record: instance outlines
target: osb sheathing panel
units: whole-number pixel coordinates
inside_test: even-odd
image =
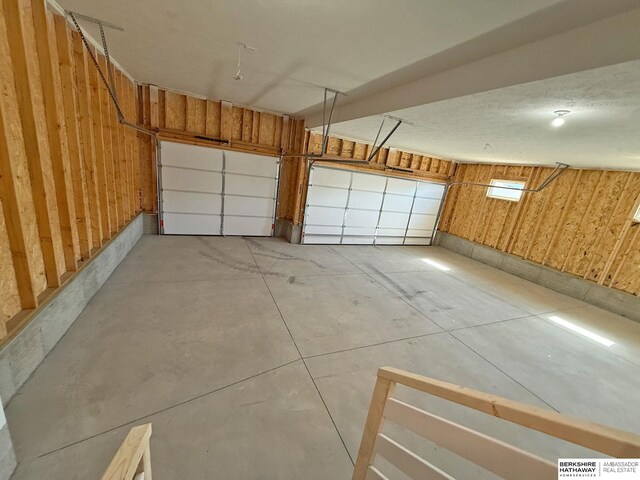
[[[637,295],[640,290],[640,226],[630,220],[640,193],[640,174],[621,171],[577,170],[569,169],[540,193],[524,193],[519,203],[486,198],[486,187],[468,186],[455,186],[450,189],[440,225],[441,230],[514,254],[532,261]],[[456,181],[487,183],[491,179],[501,175],[515,179],[526,178],[528,188],[535,188],[551,173],[552,169],[539,167],[508,167],[483,165],[460,165],[455,176]]]
[[[165,124],[168,129],[179,130],[186,131],[186,99],[185,95],[180,94],[169,91],[165,92]]]
[[[572,202],[562,223],[556,229],[559,233],[557,238],[549,254],[546,265],[557,269],[561,269],[567,259],[570,250],[575,241],[576,235],[599,180],[603,173],[602,171],[587,170],[583,170],[580,177],[580,181]]]
[[[609,286],[632,293],[640,296],[640,224],[636,223],[630,230],[628,235],[623,243],[623,247],[615,265],[611,269],[612,280],[609,282]]]
[[[141,85],[139,89],[137,114],[142,126],[157,130],[166,139],[214,147],[253,152],[260,154],[271,155],[302,153],[304,137],[304,121],[291,119],[287,116],[258,111],[226,102],[199,98],[163,89],[155,86]],[[157,211],[157,200],[154,149],[151,142],[139,135],[137,148],[139,152],[138,173],[142,185],[141,198],[144,211]],[[286,203],[294,201],[288,181],[293,181],[294,177],[292,171],[298,172],[297,165],[303,158],[285,158],[281,166],[280,197],[279,212],[284,212],[291,217],[294,206]],[[153,97],[150,93],[151,89],[157,90],[157,105],[152,105]],[[158,111],[158,119],[152,123],[150,111]],[[231,143],[219,143],[228,139]]]
[[[424,174],[436,174],[440,176],[447,176],[451,170],[452,162],[448,160],[432,158],[430,157],[397,150],[393,148],[381,148],[374,158],[372,164],[389,167],[396,166],[412,169],[417,175]],[[347,159],[366,160],[374,147],[370,144],[344,139],[330,135],[328,139],[326,154],[332,157],[341,157]],[[322,150],[322,137],[321,133],[309,132],[307,144],[307,153],[319,154]],[[375,170],[380,170],[380,168],[371,168]]]
[[[570,171],[566,171],[551,184],[548,188],[546,203],[538,221],[536,234],[532,239],[532,244],[527,259],[537,263],[543,263],[545,256],[557,230],[564,211],[567,206],[567,200],[572,191],[572,186],[574,185],[578,175],[578,171],[574,170]]]
[[[568,261],[564,270],[579,276],[584,276],[591,260],[597,249],[594,244],[600,230],[604,228],[615,207],[618,198],[621,193],[628,175],[624,172],[606,172],[596,191],[595,196],[585,215],[585,218],[578,233]]]
[[[18,287],[17,281],[13,264],[2,206],[2,202],[0,200],[0,324],[3,324],[21,310]],[[0,331],[4,330],[0,325]]]
[[[115,112],[78,33],[69,30],[65,19],[55,16],[38,0],[10,0],[5,7],[13,9],[11,21],[22,18],[21,29],[13,22],[9,30],[0,8],[0,43],[2,63],[0,82],[3,94],[0,104],[2,116],[0,135],[8,153],[2,156],[2,172],[0,237],[0,341],[20,326],[18,321],[3,322],[5,318],[39,306],[44,291],[50,293],[68,279],[77,268],[79,259],[87,260],[140,210],[135,133],[117,122]],[[120,103],[129,121],[137,120],[134,84],[118,70],[113,69]],[[51,238],[63,237],[63,247],[48,248]],[[38,55],[23,56],[27,46],[38,47]],[[32,117],[23,123],[18,102],[22,102],[23,113],[29,111]],[[105,65],[105,58],[92,50],[100,65]],[[55,184],[55,195],[42,194],[45,190],[50,191]],[[48,230],[41,221],[49,217]],[[122,201],[117,204],[111,201],[115,198]],[[21,87],[17,96],[16,84]]]

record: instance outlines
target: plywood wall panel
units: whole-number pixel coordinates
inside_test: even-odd
[[[25,148],[12,65],[4,10],[0,7],[0,198],[3,204],[5,224],[20,294],[22,308],[33,308],[37,306],[37,297],[47,286],[41,249],[38,234]]]
[[[615,207],[616,202],[623,189],[628,175],[624,172],[605,172],[591,201],[577,235],[570,254],[569,262],[565,264],[564,270],[579,276],[585,276],[595,250],[595,241],[601,229],[605,228],[607,222]]]
[[[609,285],[613,287],[636,295],[640,295],[640,224],[636,223],[629,231],[628,235],[625,239],[621,255],[617,261],[617,265]]]
[[[205,131],[206,135],[215,138],[220,138],[220,123],[221,107],[220,102],[216,102],[207,100],[206,109],[206,124]]]
[[[274,145],[274,139],[276,120],[275,122],[276,116],[271,114],[265,113],[259,113],[260,119],[258,134],[258,143],[264,145]]]
[[[5,325],[7,321],[21,310],[20,294],[18,288],[17,280],[13,263],[6,224],[5,222],[1,198],[0,200],[0,323]]]
[[[572,200],[567,207],[567,211],[563,222],[556,226],[557,237],[551,249],[548,254],[545,264],[553,268],[561,269],[567,258],[576,238],[577,232],[585,215],[594,192],[603,173],[602,171],[588,170],[582,170],[581,175]]]
[[[71,33],[64,19],[49,12],[41,0],[3,0],[0,4],[0,344],[25,323],[14,320],[19,310],[36,309],[47,287],[58,288],[77,268],[79,260],[89,258],[100,245],[118,231],[117,226],[111,230],[101,214],[110,214],[107,198],[114,196],[115,176],[108,182],[104,138],[111,138],[105,120],[115,118],[115,112],[78,33]],[[138,183],[132,157],[136,147],[131,133],[119,125],[120,130],[127,173],[126,179],[130,202],[137,196]],[[134,85],[118,71],[115,76],[120,80],[123,107],[132,122],[137,119],[133,97]],[[130,216],[136,205],[134,201],[129,204]],[[8,11],[11,23],[6,25]]]
[[[578,171],[573,170],[571,171],[566,171],[551,184],[548,188],[546,205],[540,216],[535,234],[532,239],[531,247],[526,258],[537,263],[543,263],[549,248],[554,239],[554,235],[560,224],[567,205],[567,200],[573,193],[576,186],[576,182],[579,178]]]
[[[53,175],[53,171],[44,106],[44,102],[40,69],[37,56],[33,53],[36,49],[34,25],[30,4],[16,0],[8,0],[3,3],[7,17],[14,19],[6,25],[8,37],[25,148],[27,157],[39,236],[48,285],[54,287],[59,285],[60,277],[65,270],[65,261]]]
[[[75,216],[75,200],[73,195],[67,133],[64,114],[59,66],[55,35],[53,24],[53,15],[48,11],[44,2],[31,1],[35,35],[37,56],[39,61],[45,108],[45,115],[51,152],[53,172],[66,268],[69,271],[75,271],[77,267],[77,260],[79,253],[79,241]]]
[[[186,95],[186,131],[187,131],[199,134],[204,134],[206,129],[206,100],[192,97]]]
[[[186,99],[185,95],[180,94],[169,91],[166,91],[164,96],[165,104],[165,114],[164,116],[166,128],[176,130],[186,130]]]
[[[67,129],[71,170],[71,176],[73,184],[72,188],[75,204],[75,220],[77,225],[80,249],[78,260],[90,258],[92,236],[86,184],[83,165],[84,161],[84,152],[82,142],[81,118],[79,93],[76,81],[74,54],[70,31],[64,18],[56,15],[54,21],[58,52],[65,120]]]
[[[450,188],[439,229],[469,239],[590,280],[637,295],[640,291],[640,229],[630,221],[635,202],[640,201],[640,174],[621,171],[575,170],[569,169],[541,192],[524,194],[518,203],[486,198],[486,187],[454,186]],[[506,168],[483,164],[479,165],[459,165],[454,180],[458,181],[486,183],[489,179],[503,173],[508,178],[528,178],[527,187],[536,188],[553,169],[537,167]]]
[[[633,209],[629,201],[630,198],[637,198],[640,193],[640,173],[628,173],[626,182],[622,192],[617,199],[616,205],[612,213],[609,217],[604,228],[601,229],[595,242],[599,248],[593,251],[589,265],[585,274],[585,278],[602,283],[600,276],[610,274],[609,259],[612,255],[616,257],[619,252],[618,244],[621,240],[621,236],[627,233],[631,225],[628,224],[631,220],[633,213]]]
[[[90,256],[92,249],[100,247],[102,240],[102,223],[100,217],[98,194],[97,174],[95,165],[96,161],[96,155],[103,153],[102,128],[95,128],[99,119],[99,110],[96,116],[93,111],[98,100],[92,90],[88,60],[85,48],[78,33],[73,31],[72,39],[74,58],[74,70],[77,87],[79,110],[79,123],[81,135],[82,159],[82,168],[84,180],[83,188],[86,193],[86,219],[89,229],[87,238]]]
[[[98,77],[98,72],[89,65],[93,124],[94,138],[95,145],[94,150],[96,172],[100,171],[100,165],[104,163],[106,186],[106,192],[102,192],[99,187],[98,192],[98,202],[94,207],[100,211],[102,229],[101,241],[115,233],[122,224],[122,212],[117,200],[117,191],[120,187],[116,179],[117,153],[112,128],[115,113],[109,93],[105,85]],[[106,60],[101,54],[98,58],[99,65],[106,71]],[[108,214],[108,230],[105,230],[104,214],[105,208]]]

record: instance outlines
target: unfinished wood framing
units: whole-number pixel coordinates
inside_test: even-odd
[[[548,187],[537,193],[524,193],[519,203],[486,198],[486,187],[468,186],[453,186],[449,192],[440,224],[440,230],[486,245],[571,274],[636,295],[640,295],[640,240],[637,234],[640,225],[632,222],[632,214],[640,196],[640,173],[636,172],[569,169]],[[460,164],[454,177],[455,181],[486,183],[498,173],[497,167],[490,165]],[[524,179],[528,188],[536,187],[552,170],[544,167],[521,167],[521,173],[513,167],[506,167],[506,178]],[[485,231],[481,236],[475,231],[478,227]],[[490,202],[490,209],[482,208]]]
[[[271,155],[285,155],[281,163],[279,200],[277,216],[298,225],[302,223],[307,181],[308,162],[304,156],[290,156],[297,154],[319,153],[321,149],[321,135],[304,130],[304,121],[293,119],[288,116],[257,111],[225,101],[208,100],[160,88],[154,85],[140,85],[138,90],[137,120],[140,125],[158,132],[158,138],[173,141]],[[376,155],[370,164],[358,167],[379,172],[395,165],[404,169],[393,173],[412,178],[444,181],[454,172],[455,162],[383,147]],[[157,212],[156,150],[152,139],[145,135],[139,134],[137,146],[140,155],[137,167],[141,184],[140,199],[143,211]],[[366,160],[373,149],[373,145],[332,136],[328,140],[327,154],[337,158]]]
[[[0,185],[0,342],[6,341],[16,332],[26,314],[66,281],[81,262],[89,258],[140,210],[136,144],[136,134],[118,123],[108,97],[77,33],[72,31],[64,18],[52,14],[39,0],[1,0],[0,8]],[[118,71],[121,104],[128,117],[135,122],[136,107],[135,84]],[[118,218],[117,205],[112,199],[117,186],[116,180],[126,184],[126,217]],[[112,160],[111,132],[106,125],[117,127],[122,146],[116,165]]]
[[[304,121],[292,119],[288,116],[256,111],[227,102],[204,99],[160,88],[154,85],[140,85],[138,89],[137,119],[140,125],[158,132],[158,137],[166,140],[269,155],[303,153]],[[139,152],[139,160],[134,169],[141,182],[140,200],[143,210],[153,212],[157,211],[156,151],[153,138],[139,133],[134,150]],[[297,178],[302,158],[285,157],[281,165],[279,215],[293,220],[295,196],[291,195],[289,180]]]

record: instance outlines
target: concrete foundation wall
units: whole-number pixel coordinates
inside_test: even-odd
[[[543,286],[594,305],[633,320],[640,322],[640,298],[628,293],[617,290],[565,273],[471,241],[458,236],[443,232],[438,232],[434,244],[474,259]]]
[[[153,213],[142,213],[143,221],[143,230],[144,234],[150,234],[157,235],[159,234],[158,223],[158,215]]]
[[[293,244],[299,244],[301,241],[302,225],[293,225],[293,223],[288,220],[282,219],[276,219],[275,237],[284,237],[288,241]]]
[[[105,282],[113,271],[126,256],[143,234],[143,215],[139,215],[116,236],[107,245],[97,256],[93,258],[66,284],[47,301],[23,329],[6,345],[0,351],[0,395],[5,406],[17,391],[71,326],[93,296]]]
[[[0,480],[8,480],[16,467],[16,460],[8,426],[6,423],[6,419],[4,413],[1,401],[0,402]]]

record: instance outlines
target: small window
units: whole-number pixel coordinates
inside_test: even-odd
[[[488,188],[487,195],[489,197],[511,201],[519,201],[522,195],[522,190],[525,186],[525,182],[521,181],[497,179],[492,179],[490,183],[492,186]]]
[[[640,223],[640,204],[639,204],[635,213],[633,217],[633,221],[636,222]]]

